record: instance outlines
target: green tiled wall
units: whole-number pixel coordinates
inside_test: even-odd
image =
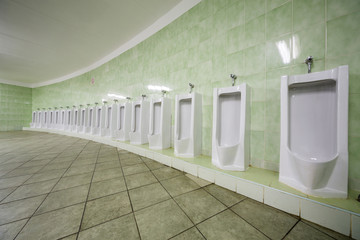
[[[92,103],[106,99],[108,93],[116,93],[121,95],[135,97],[145,93],[152,97],[159,94],[146,89],[148,84],[170,87],[173,91],[168,95],[173,99],[176,94],[188,91],[188,82],[195,83],[195,91],[203,93],[203,153],[209,155],[211,150],[212,104],[212,88],[230,86],[231,82],[228,74],[233,73],[238,75],[237,83],[246,82],[252,87],[251,118],[251,165],[278,171],[279,159],[280,123],[280,79],[281,75],[306,73],[307,69],[303,61],[309,54],[315,58],[313,71],[320,71],[348,63],[350,71],[349,151],[350,155],[350,180],[360,182],[360,126],[359,122],[360,116],[360,0],[204,0],[166,27],[143,42],[100,67],[76,78],[49,86],[33,89],[33,109],[45,107],[54,107]],[[95,83],[91,84],[93,78]]]
[[[0,83],[0,131],[21,130],[23,126],[28,126],[31,121],[32,89],[30,88],[16,86],[5,84]]]

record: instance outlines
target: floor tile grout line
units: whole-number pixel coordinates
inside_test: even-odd
[[[123,176],[127,193],[129,199],[130,205],[133,215],[135,223],[137,229],[138,235],[140,239],[141,240],[141,236],[139,228],[135,215],[135,213],[132,202],[129,191],[126,180],[123,169],[121,161],[119,154],[119,153],[120,152],[116,151],[118,155],[119,163],[121,167],[121,169]],[[144,161],[141,159],[140,157],[141,161]]]
[[[91,179],[88,192],[84,207],[82,215],[79,226],[77,233],[76,231],[77,236],[76,234],[76,240],[79,238],[79,234],[81,230],[81,227],[83,222],[86,209],[86,208],[88,201],[91,189],[92,182],[94,177],[95,173],[96,166],[95,165],[93,170]],[[96,162],[97,162],[99,155],[100,152],[103,144],[100,144],[99,150],[98,150],[97,154],[97,158]]]
[[[62,177],[71,166],[71,164],[68,168],[59,179],[54,185],[51,190],[47,193],[45,197],[39,205],[35,210],[31,216],[29,217],[27,221],[18,232],[14,238],[15,240],[18,236],[22,231],[34,215],[36,212],[41,206],[44,202],[51,192],[55,187],[58,183]],[[90,141],[84,146],[85,149],[85,147]],[[66,151],[67,147],[66,149],[62,152]],[[80,151],[79,155],[81,153]]]
[[[302,218],[299,218],[299,222],[300,221],[308,226],[316,230],[321,232],[334,239],[336,239],[336,238],[321,230],[312,226],[306,222],[300,220],[302,220]],[[354,238],[349,238],[352,239]],[[349,237],[348,235],[347,237]]]
[[[299,225],[298,224],[301,220],[302,219],[298,219],[296,223],[289,229],[281,239],[284,240],[282,239],[286,239],[284,238],[297,226],[295,225]]]
[[[19,188],[22,186],[25,186],[29,184],[25,184],[26,182],[27,181],[33,177],[37,173],[33,173],[29,178],[25,180],[22,184],[18,186],[10,193],[3,199],[0,202],[0,204],[6,204],[1,202],[4,200],[13,193]],[[62,153],[59,153],[56,157],[48,163],[43,166],[43,167],[39,169],[39,171],[43,169],[46,166],[51,163],[54,159]],[[49,149],[55,148],[56,147],[53,147]],[[32,160],[31,158],[28,162]],[[38,155],[37,156],[41,155],[41,153]],[[21,176],[25,176],[27,175],[23,175]],[[61,178],[62,177],[58,178],[61,179]],[[25,199],[27,198],[22,198]],[[17,199],[20,200],[22,199]],[[12,202],[14,201],[9,201]]]
[[[185,211],[184,211],[173,197],[163,185],[159,180],[158,180],[160,184],[165,190],[169,195],[170,197],[181,210],[190,221],[193,225],[193,227],[195,227],[205,239],[207,238],[203,235],[203,234],[197,227],[196,225],[191,219]],[[193,181],[189,178],[189,180],[193,182],[200,187],[198,188],[197,189],[201,188],[201,186],[195,182]],[[157,179],[157,178],[154,173],[152,173],[156,179]],[[185,174],[182,175],[185,176]]]

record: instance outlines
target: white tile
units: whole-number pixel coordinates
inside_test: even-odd
[[[209,169],[202,167],[199,166],[198,169],[198,177],[213,183],[215,182],[215,172]]]
[[[325,227],[341,233],[345,235],[349,236],[350,232],[350,213],[345,212],[341,210],[316,203],[306,199],[300,199],[300,216],[305,219]]]
[[[215,176],[215,184],[230,190],[232,191],[236,191],[236,185],[237,179],[235,177],[225,174],[218,172],[217,172]]]
[[[242,180],[238,180],[237,183],[237,193],[241,194],[248,197],[260,202],[263,202],[263,186],[246,181]]]
[[[271,188],[265,187],[264,190],[264,203],[268,205],[276,208],[291,214],[299,216],[300,203],[300,199],[294,196]]]
[[[184,171],[184,161],[176,158],[172,158],[172,167],[181,171]]]
[[[355,239],[360,240],[360,216],[353,215],[351,216],[352,218],[352,230],[351,237]]]
[[[154,159],[154,152],[150,150],[146,150],[148,151],[145,151],[145,157],[152,159]]]
[[[184,162],[184,172],[191,174],[195,176],[199,175],[198,174],[198,166],[196,164],[192,164],[187,162]]]

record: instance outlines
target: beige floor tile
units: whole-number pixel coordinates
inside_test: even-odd
[[[139,158],[141,157],[135,156],[137,157],[129,158],[128,158],[120,160],[122,167],[130,166],[133,165],[143,163],[143,161]]]
[[[129,193],[131,201],[134,211],[136,211],[145,207],[150,206],[156,203],[166,200],[170,198],[170,196],[162,186],[158,183],[154,183],[154,184],[147,185],[145,186],[130,190]]]
[[[190,229],[170,239],[173,240],[203,240],[205,239],[199,231],[194,227]]]
[[[181,195],[175,198],[175,200],[184,211],[191,220],[196,224],[226,209],[226,206],[217,200],[207,192],[201,189],[195,191]]]
[[[130,175],[125,177],[128,189],[131,189],[146,185],[153,183],[158,182],[157,180],[150,171],[146,171],[146,172]]]
[[[269,239],[260,232],[238,216],[234,213],[229,210],[226,210],[203,222],[198,225],[198,228],[205,237],[209,240],[215,240],[222,239],[231,240],[252,239],[256,240],[265,239]]]
[[[21,167],[30,167],[39,166],[43,166],[49,163],[52,159],[49,159],[35,160],[34,159],[22,165]]]
[[[67,169],[56,169],[58,170],[53,170],[45,172],[35,174],[29,179],[23,184],[26,184],[35,183],[49,180],[56,179],[60,178],[66,170]]]
[[[10,239],[14,239],[28,220],[29,219],[24,219],[22,220],[10,223],[0,226],[0,239],[3,240]]]
[[[100,171],[95,171],[92,182],[96,182],[100,181],[109,180],[109,179],[122,177],[122,172],[121,168],[111,168],[113,169],[108,169]]]
[[[17,238],[17,240],[25,240],[51,239],[56,239],[67,236],[78,231],[84,207],[84,203],[53,211],[32,217],[20,233]]]
[[[246,197],[237,193],[231,191],[213,184],[206,186],[204,189],[207,191],[217,199],[227,206],[231,206],[245,199]]]
[[[6,198],[2,201],[4,202],[8,202],[21,199],[35,196],[44,194],[50,192],[53,187],[57,183],[58,179],[54,179],[56,180],[51,180],[42,182],[25,185],[23,185],[19,187],[12,193]]]
[[[349,240],[353,239],[349,237],[341,234],[337,232],[333,231],[329,229],[308,221],[303,219],[301,219],[301,223],[302,222],[324,233],[338,240]]]
[[[284,239],[287,240],[304,240],[302,239],[311,240],[329,240],[333,239],[333,238],[318,230],[300,221],[290,232]]]
[[[109,169],[116,168],[120,168],[121,166],[119,161],[117,160],[118,161],[114,161],[104,162],[96,164],[96,166],[95,171],[99,171]]]
[[[0,189],[2,189],[6,188],[19,186],[21,185],[33,175],[26,175],[24,176],[13,177],[7,178],[1,178],[0,181]]]
[[[99,225],[86,230],[79,233],[79,240],[91,240],[102,239],[111,240],[122,239],[127,240],[140,239],[138,232],[133,214],[128,214],[128,215],[121,217]]]
[[[64,175],[64,177],[66,177],[76,175],[83,174],[91,172],[93,172],[95,167],[95,164],[91,164],[89,165],[75,166],[71,166]]]
[[[123,167],[123,171],[125,176],[129,175],[143,172],[148,171],[149,171],[149,170],[145,164],[143,163],[139,163],[141,164],[137,164]]]
[[[17,188],[15,187],[10,187],[12,188],[1,189],[0,192],[0,202],[4,199]]]
[[[181,175],[183,175],[183,172],[177,170],[169,167],[164,167],[162,168],[158,168],[160,169],[153,170],[153,172],[157,179],[160,181],[171,178]]]
[[[253,226],[257,228],[271,239],[282,239],[291,228],[295,225],[298,220],[290,215],[266,205],[255,201],[250,199],[245,199],[245,200],[235,205],[231,209],[240,216]]]
[[[111,220],[131,212],[131,207],[127,191],[111,195],[97,199],[87,202],[83,220],[81,228],[83,230],[106,221]]]
[[[150,170],[155,170],[166,166],[162,164],[153,160],[148,159],[144,161],[144,162]]]
[[[139,228],[140,234],[142,239],[146,240],[147,239],[155,240],[160,239],[167,239],[180,233],[185,230],[189,228],[193,225],[188,218],[172,199],[171,199],[150,207],[143,209],[139,211],[135,212],[135,217]]]
[[[93,182],[91,185],[90,193],[89,194],[89,200],[106,196],[112,194],[120,192],[126,190],[126,186],[123,177],[119,177],[121,178],[115,178],[98,182]]]
[[[31,167],[25,167],[17,168],[13,170],[5,175],[3,176],[7,178],[19,176],[23,176],[36,173],[37,172],[42,168],[44,167],[42,166],[35,166]]]
[[[174,197],[187,192],[200,188],[200,186],[191,180],[187,177],[183,175],[176,177],[162,181],[160,182],[169,193],[170,195]]]
[[[52,162],[47,165],[40,170],[39,173],[42,173],[48,171],[60,169],[67,169],[72,163],[72,161],[68,161],[66,162]]]
[[[0,225],[14,221],[30,217],[36,210],[46,196],[47,195],[41,195],[43,196],[32,197],[34,198],[29,198],[0,205]]]
[[[50,193],[46,198],[39,208],[36,212],[35,215],[42,214],[42,213],[62,208],[80,203],[85,202],[88,194],[90,184],[86,185],[83,185],[76,187]]]
[[[64,189],[78,186],[87,184],[91,182],[92,174],[93,173],[85,173],[87,174],[73,175],[75,176],[65,177],[61,178],[60,180],[54,188],[53,191],[56,191]]]
[[[212,183],[197,177],[190,174],[185,174],[185,176],[189,178],[196,183],[201,187],[204,187],[208,185],[212,184]]]

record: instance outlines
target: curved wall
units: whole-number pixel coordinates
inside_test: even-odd
[[[169,95],[172,100],[176,94],[188,91],[188,82],[195,83],[195,90],[203,95],[203,154],[210,155],[211,149],[212,105],[212,88],[231,85],[230,72],[238,75],[237,83],[246,82],[252,87],[251,112],[251,165],[278,171],[279,160],[280,130],[280,79],[281,75],[306,73],[307,69],[303,61],[309,54],[315,57],[313,71],[320,71],[348,63],[350,71],[350,88],[349,143],[350,165],[349,169],[350,185],[360,189],[360,151],[358,147],[360,143],[360,110],[356,105],[360,105],[360,46],[357,41],[349,39],[360,39],[360,3],[356,0],[347,0],[345,4],[337,0],[300,0],[284,1],[260,0],[234,0],[222,1],[204,0],[157,33],[111,61],[90,72],[63,82],[33,89],[33,109],[92,103],[111,98],[108,94],[136,97],[144,93],[152,97],[160,93],[149,89],[148,85],[168,87],[172,90]]]

